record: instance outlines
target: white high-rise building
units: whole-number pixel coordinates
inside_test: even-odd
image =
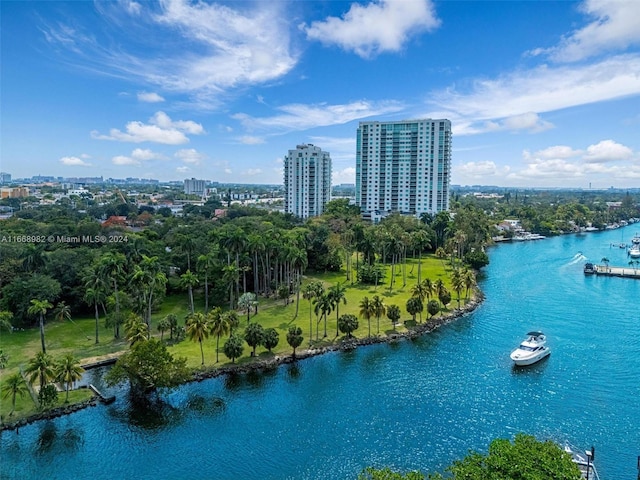
[[[368,121],[360,123],[357,132],[356,163],[356,204],[360,207],[364,217],[376,222],[391,212],[416,215],[426,212],[435,213],[449,209],[449,197],[451,154],[451,121],[444,119],[421,119],[389,122]]]
[[[296,215],[302,218],[308,218],[322,214],[326,204],[331,200],[331,188],[332,166],[330,154],[311,144],[296,145],[296,150],[289,150],[284,160],[285,211]]]
[[[184,194],[193,194],[203,196],[206,192],[206,187],[207,181],[203,180],[193,178],[189,179],[184,179]]]

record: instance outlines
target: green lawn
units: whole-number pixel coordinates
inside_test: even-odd
[[[331,345],[341,341],[344,335],[336,336],[336,311],[328,315],[326,326],[327,336],[324,337],[324,322],[317,323],[311,304],[311,321],[313,330],[311,338],[309,334],[310,304],[300,296],[299,310],[296,318],[296,297],[292,296],[293,302],[285,306],[282,300],[259,298],[258,315],[251,315],[251,321],[260,323],[264,328],[274,327],[280,334],[280,342],[271,354],[264,347],[257,347],[258,358],[268,358],[274,355],[291,354],[292,350],[286,342],[286,334],[291,325],[300,325],[305,340],[298,350],[308,349],[310,340],[313,347]],[[104,318],[100,318],[99,333],[100,343],[95,343],[95,317],[87,317],[59,322],[49,319],[45,325],[46,351],[56,357],[71,352],[84,363],[112,353],[126,350],[129,346],[125,339],[113,339],[113,331],[104,327]],[[393,290],[389,290],[390,270],[387,266],[386,282],[377,287],[352,284],[346,281],[345,272],[334,272],[304,276],[303,283],[322,281],[325,285],[325,289],[341,281],[346,287],[346,303],[339,306],[339,314],[351,313],[359,317],[359,304],[364,296],[380,295],[386,305],[397,304],[403,314],[396,330],[401,333],[414,324],[405,308],[412,286],[417,282],[417,261],[409,260],[406,270],[406,285],[403,286],[402,267],[396,266],[395,284]],[[1,373],[3,378],[17,371],[29,361],[41,348],[38,328],[0,335],[0,346],[9,358],[8,365]],[[159,311],[152,314],[152,334],[159,337],[156,326],[159,319],[170,313],[176,314],[181,325],[188,311],[187,293],[165,298]],[[422,259],[422,279],[442,280],[451,292],[449,272],[441,260],[431,256]],[[169,347],[174,355],[187,357],[189,367],[201,368],[200,345],[187,339]],[[231,361],[222,353],[222,347],[227,337],[220,337],[219,364],[215,363],[215,337],[209,337],[203,344],[206,368],[228,365]],[[33,403],[29,396],[17,401],[15,416],[33,413]],[[390,320],[385,316],[380,318],[380,335],[385,336],[394,332]],[[366,320],[359,318],[359,328],[352,334],[357,338],[367,337],[368,325]],[[5,420],[11,408],[10,399],[1,399],[0,412]],[[236,363],[250,362],[251,347],[245,344],[244,354]],[[371,319],[372,336],[378,335],[376,317]],[[239,312],[241,332],[246,326],[246,314]],[[88,391],[74,392],[74,400],[88,396]],[[450,308],[457,306],[456,295],[453,291]],[[200,300],[196,308],[202,311],[205,307]],[[423,321],[429,316],[424,310]],[[168,341],[168,335],[165,331],[164,339]],[[64,393],[59,396],[64,402]]]

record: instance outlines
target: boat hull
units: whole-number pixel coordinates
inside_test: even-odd
[[[511,358],[516,366],[528,366],[534,364],[547,357],[550,353],[550,349],[545,346],[544,350],[537,352],[533,355],[523,355],[519,354],[517,350],[512,353]]]

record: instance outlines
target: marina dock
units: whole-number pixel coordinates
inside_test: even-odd
[[[640,279],[640,268],[622,267],[618,267],[603,265],[595,265],[593,273],[596,275],[609,276]]]

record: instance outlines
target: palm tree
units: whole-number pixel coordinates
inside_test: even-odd
[[[9,311],[0,311],[0,331],[5,330],[11,333],[13,330],[12,322],[13,318],[13,313]]]
[[[180,284],[182,288],[188,288],[188,292],[190,311],[192,315],[194,312],[194,308],[193,287],[197,285],[199,281],[196,275],[189,270],[180,276]]]
[[[214,271],[218,264],[217,255],[218,257],[218,249],[204,255],[200,255],[197,260],[197,270],[202,273],[204,277],[205,301],[205,313],[207,313],[209,309],[209,278],[212,272]]]
[[[216,307],[209,312],[207,316],[210,326],[210,330],[211,334],[216,336],[216,364],[219,360],[219,341],[221,336],[229,334],[231,330],[231,326],[228,315],[224,315],[219,307]]]
[[[103,283],[106,284],[113,281],[113,293],[115,301],[115,314],[116,320],[114,323],[114,338],[120,338],[120,324],[121,322],[120,307],[119,282],[123,279],[127,258],[121,253],[108,252],[100,258],[98,270]]]
[[[26,312],[30,315],[39,315],[39,323],[41,343],[42,352],[46,353],[45,339],[44,328],[44,317],[49,309],[50,309],[54,306],[46,300],[33,299],[30,301],[31,305]]]
[[[228,358],[231,358],[233,364],[235,363],[235,359],[241,356],[244,348],[243,344],[243,340],[237,333],[233,333],[225,343],[223,347],[223,351]]]
[[[341,331],[347,334],[348,338],[352,338],[352,332],[358,328],[358,320],[356,316],[352,314],[343,314],[338,320],[338,324]]]
[[[149,257],[143,254],[141,262],[135,265],[133,274],[131,280],[133,286],[141,292],[143,301],[145,305],[145,315],[144,319],[147,325],[148,330],[150,331],[151,318],[151,314],[153,303],[154,294],[159,290],[163,292],[167,282],[167,277],[162,271],[157,256]]]
[[[371,331],[370,320],[374,313],[373,303],[369,299],[366,295],[361,301],[359,305],[359,315],[363,318],[368,321],[368,336],[371,337]]]
[[[452,274],[451,279],[451,285],[457,295],[458,308],[460,308],[460,295],[465,286],[465,282],[463,272],[459,269],[455,269]]]
[[[347,304],[346,293],[346,288],[339,281],[337,284],[329,288],[328,295],[332,305],[332,309],[335,309],[336,313],[336,338],[339,334],[339,328],[338,324],[339,314],[339,306],[341,302],[346,305]]]
[[[71,317],[71,307],[62,301],[57,304],[54,314],[54,320],[61,322],[65,320],[72,321],[70,322],[74,323]]]
[[[247,317],[247,324],[249,324],[251,310],[254,306],[256,302],[256,294],[249,292],[243,293],[240,297],[238,301],[238,307],[246,311]]]
[[[312,283],[308,283],[303,290],[303,298],[309,301],[309,318],[310,326],[309,341],[309,345],[311,345],[312,339],[312,301],[315,297],[315,293],[316,291],[315,287]]]
[[[54,366],[54,362],[52,357],[44,352],[38,352],[34,357],[30,359],[28,364],[25,369],[25,373],[28,377],[31,384],[32,384],[37,380],[39,380],[40,388],[44,387],[51,379],[55,378]]]
[[[26,244],[24,252],[19,256],[23,259],[22,266],[24,270],[31,273],[35,273],[46,265],[47,258],[45,253],[43,244],[35,243],[29,243],[31,244]]]
[[[165,331],[171,330],[171,324],[169,319],[168,319],[166,315],[165,317],[159,320],[157,325],[157,329],[161,334],[161,341],[163,340],[163,336]]]
[[[327,338],[327,314],[332,311],[332,303],[327,293],[315,298],[315,311],[316,315],[322,314],[321,315],[320,319],[324,318],[324,333],[323,338]],[[317,330],[317,336],[316,340],[318,340],[318,327]],[[320,324],[318,319],[317,326]]]
[[[229,325],[230,332],[228,333],[232,334],[238,327],[239,329],[240,321],[237,312],[233,310],[229,311],[227,311],[221,314],[225,317],[225,318]]]
[[[419,230],[414,233],[413,239],[415,245],[418,250],[419,257],[418,268],[417,282],[421,284],[421,275],[422,255],[423,249],[431,249],[431,244],[429,240],[429,236],[425,230]]]
[[[372,308],[373,312],[377,319],[377,332],[379,335],[380,329],[380,317],[386,314],[386,306],[383,301],[378,295],[374,295],[372,302]]]
[[[104,302],[106,298],[106,287],[94,269],[85,279],[85,288],[84,301],[89,305],[94,305],[95,321],[95,343],[99,344],[99,312],[98,305]]]
[[[223,274],[223,282],[226,284],[229,291],[229,309],[234,309],[235,295],[234,293],[236,289],[239,279],[239,269],[234,265],[228,265],[222,268]]]
[[[186,332],[191,340],[199,342],[201,351],[202,365],[204,365],[204,357],[202,341],[208,337],[210,332],[210,326],[207,318],[203,313],[198,312],[189,316],[186,325]]]
[[[406,305],[406,309],[408,313],[412,315],[414,322],[416,318],[416,314],[421,313],[424,308],[423,302],[417,297],[412,297],[407,300]]]
[[[389,305],[387,308],[387,314],[386,312],[387,317],[391,320],[393,326],[394,332],[396,328],[396,324],[399,320],[401,316],[401,311],[399,306],[394,304],[395,305]]]
[[[293,325],[295,326],[290,326],[286,338],[288,343],[293,349],[293,357],[295,360],[296,354],[296,348],[300,346],[303,341],[302,330],[300,327]]]
[[[139,342],[148,340],[149,336],[149,331],[146,322],[138,315],[132,312],[124,323],[125,334],[127,339],[130,343],[130,347]]]
[[[431,296],[434,292],[434,284],[431,279],[427,278],[421,282],[423,286],[423,290],[426,297],[427,301],[429,301]]]
[[[64,384],[66,391],[65,403],[68,403],[69,390],[75,381],[80,380],[85,370],[81,367],[79,362],[72,354],[68,353],[62,357],[62,358],[55,367],[56,373],[56,380]]]
[[[471,290],[477,285],[475,272],[471,269],[465,269],[463,272],[463,277],[464,285],[466,289],[466,298],[469,299],[469,294]]]
[[[434,284],[434,286],[433,290],[435,295],[439,298],[441,297],[444,291],[446,291],[446,288],[442,279],[438,279]]]
[[[24,396],[28,391],[27,386],[23,378],[20,373],[16,372],[10,376],[5,379],[2,386],[3,398],[11,397],[12,404],[12,408],[10,412],[9,411],[9,416],[12,416],[15,410],[16,396],[24,397]]]

